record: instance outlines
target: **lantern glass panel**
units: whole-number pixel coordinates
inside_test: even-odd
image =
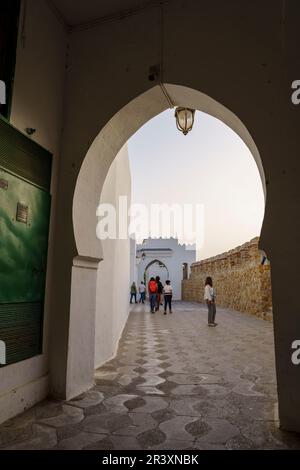
[[[192,129],[194,120],[194,111],[189,109],[183,108],[179,108],[177,111],[177,122],[179,129],[181,129],[183,133],[187,133]]]

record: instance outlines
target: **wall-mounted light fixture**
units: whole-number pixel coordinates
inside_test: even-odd
[[[187,135],[192,129],[194,124],[195,110],[189,108],[177,107],[175,111],[175,115],[177,128],[180,131],[185,135]]]

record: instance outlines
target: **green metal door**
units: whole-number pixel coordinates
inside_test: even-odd
[[[51,157],[49,153],[22,135],[6,123],[0,121],[0,341],[5,344],[6,354],[5,366],[41,354],[42,348],[43,311],[46,273],[48,238],[50,209],[50,197],[49,188],[51,172]]]

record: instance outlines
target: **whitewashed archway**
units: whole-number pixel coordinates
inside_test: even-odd
[[[98,134],[90,148],[83,162],[78,178],[75,190],[73,204],[73,219],[75,240],[79,256],[97,259],[102,259],[103,255],[101,244],[96,237],[96,212],[105,178],[114,159],[120,150],[130,137],[142,127],[145,123],[170,107],[170,103],[164,92],[166,91],[172,103],[176,106],[190,107],[208,114],[220,120],[238,134],[250,150],[257,165],[265,195],[266,195],[266,187],[264,171],[258,149],[252,137],[246,127],[236,115],[220,103],[199,91],[183,86],[164,83],[163,87],[156,86],[139,96],[117,112]]]

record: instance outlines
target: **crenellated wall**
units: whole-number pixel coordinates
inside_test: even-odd
[[[256,238],[241,246],[227,252],[208,259],[197,262],[192,265],[190,279],[184,280],[182,286],[183,300],[192,301],[203,302],[204,287],[206,276],[212,276],[217,295],[217,305],[224,307],[229,307],[238,311],[248,313],[269,321],[272,321],[272,297],[271,286],[270,265],[266,264],[262,265],[262,255],[258,247],[259,238]]]

